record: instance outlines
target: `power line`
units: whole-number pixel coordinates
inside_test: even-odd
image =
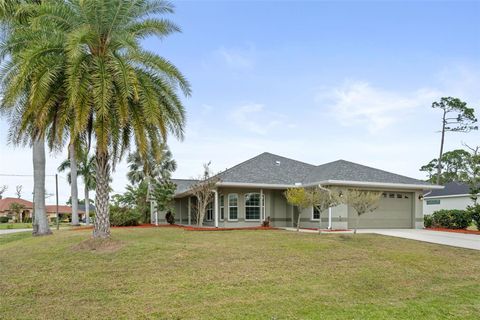
[[[33,177],[33,175],[21,174],[4,174],[0,173],[0,176],[4,176],[21,177]],[[55,175],[45,175],[47,178],[47,176],[50,177],[55,177]]]

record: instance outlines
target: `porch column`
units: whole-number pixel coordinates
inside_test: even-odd
[[[260,189],[260,223],[262,226],[262,222],[265,221],[265,213],[263,209],[264,209],[263,191],[263,189]]]
[[[213,190],[214,194],[214,223],[216,228],[218,228],[218,223],[219,219],[218,214],[218,209],[219,201],[218,192],[217,190]]]
[[[188,225],[191,225],[191,198],[189,195],[188,200]]]
[[[329,230],[332,229],[332,207],[329,207],[328,210],[328,228]]]

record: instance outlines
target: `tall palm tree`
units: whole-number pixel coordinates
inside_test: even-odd
[[[84,186],[84,197],[86,221],[86,225],[90,224],[90,199],[89,195],[90,191],[94,190],[96,185],[96,161],[95,156],[89,156],[88,149],[84,145],[83,148],[78,150],[79,152],[75,153],[79,156],[77,169],[78,175],[83,178]],[[73,182],[71,164],[71,156],[69,158],[63,161],[58,168],[58,172],[63,172],[70,168],[70,171],[66,177],[70,184]],[[72,198],[72,204],[73,202],[73,196]],[[73,225],[73,218],[72,223]]]
[[[36,40],[30,30],[26,31],[22,43],[24,49],[22,62],[17,73],[11,73],[10,84],[12,88],[22,84],[24,76],[38,73],[38,67],[54,64],[42,70],[45,74],[34,89],[36,96],[50,90],[64,94],[68,103],[56,103],[57,117],[50,120],[54,125],[55,142],[64,137],[71,118],[71,136],[92,133],[96,143],[96,213],[94,237],[106,238],[110,235],[109,212],[109,180],[111,167],[120,159],[133,141],[144,160],[149,150],[157,154],[161,141],[166,141],[169,134],[182,138],[185,121],[184,108],[177,92],[179,88],[186,97],[191,93],[189,83],[175,66],[167,60],[142,48],[141,40],[150,36],[164,37],[180,30],[174,24],[157,16],[173,12],[173,6],[165,1],[131,0],[78,0],[62,1],[58,0],[40,4],[34,8],[29,20],[35,31]],[[40,107],[36,110],[38,115],[46,115],[55,107]]]
[[[19,65],[22,61],[21,52],[24,42],[27,38],[21,30],[29,30],[29,10],[20,11],[21,6],[39,4],[39,0],[26,1],[14,0],[0,0],[0,35],[2,43],[0,47],[0,60],[2,64],[0,75],[3,99],[0,105],[0,111],[6,114],[12,122],[10,141],[16,144],[28,144],[32,145],[34,181],[34,235],[44,235],[51,234],[45,208],[45,136],[48,131],[46,127],[42,127],[41,123],[45,123],[45,118],[36,118],[29,114],[22,120],[22,114],[26,109],[44,105],[52,106],[59,100],[58,87],[48,88],[37,102],[35,99],[32,88],[39,83],[38,72],[36,76],[24,74],[22,83],[15,87],[9,87],[9,82],[15,72],[19,72]],[[32,40],[33,33],[30,37]]]

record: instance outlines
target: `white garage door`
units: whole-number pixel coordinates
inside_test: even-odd
[[[413,213],[412,209],[413,197],[413,193],[385,192],[382,196],[378,209],[373,212],[366,213],[360,217],[358,228],[413,228]],[[348,228],[355,228],[357,213],[353,208],[349,207],[348,210]]]

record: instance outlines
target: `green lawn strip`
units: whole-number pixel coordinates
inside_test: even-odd
[[[8,243],[0,243],[0,269],[5,270],[22,270],[18,276],[1,277],[0,286],[4,298],[0,302],[0,312],[11,318],[100,318],[245,319],[271,318],[284,319],[410,319],[416,317],[431,319],[446,317],[455,318],[474,318],[479,312],[478,296],[480,291],[474,284],[480,280],[480,255],[474,251],[374,235],[359,235],[353,236],[304,234],[275,231],[190,232],[178,229],[153,228],[149,229],[113,229],[113,238],[122,244],[118,250],[110,252],[90,252],[73,249],[82,241],[90,237],[91,231],[60,231],[49,237],[34,238],[30,236],[8,235],[0,238],[16,238]]]

